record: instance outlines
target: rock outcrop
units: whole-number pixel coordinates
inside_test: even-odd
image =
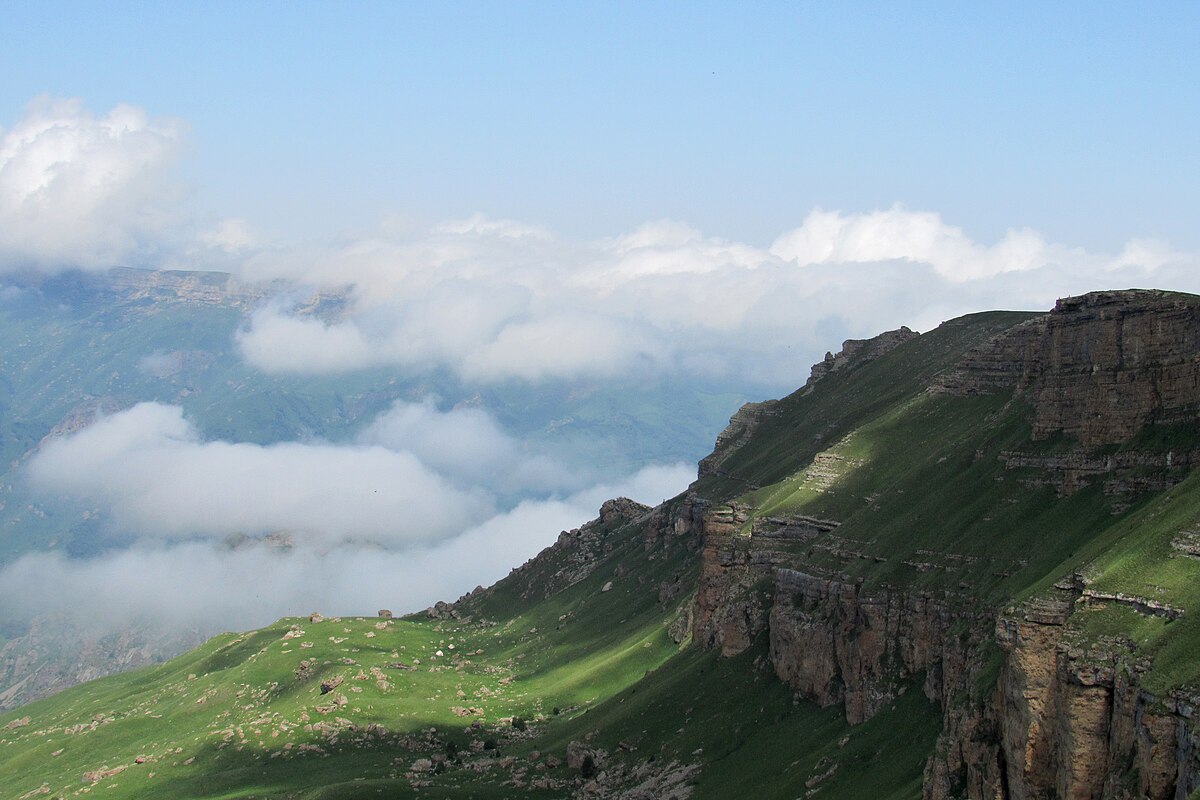
[[[1200,297],[1163,292],[1130,290],[1101,292],[1060,300],[1050,313],[1014,327],[972,352],[939,382],[937,390],[954,394],[1014,392],[1033,406],[1032,438],[1038,442],[1061,434],[1088,448],[1125,443],[1147,425],[1192,422],[1200,418]]]
[[[1077,573],[1015,607],[1001,611],[961,584],[962,594],[857,580],[829,569],[831,547],[842,561],[877,557],[849,546],[836,532],[839,523],[801,517],[768,519],[747,503],[736,501],[703,509],[701,563],[694,613],[694,640],[729,656],[743,651],[765,634],[774,673],[804,697],[826,706],[841,705],[849,723],[865,722],[915,685],[942,709],[943,731],[925,770],[924,795],[931,800],[962,798],[997,800],[1184,799],[1200,786],[1200,698],[1181,691],[1157,697],[1142,686],[1151,662],[1128,641],[1115,637],[1080,640],[1069,623],[1073,615],[1113,603],[1145,617],[1176,621],[1186,612],[1163,600],[1095,590]],[[1029,485],[1053,485],[1063,496],[1100,481],[1106,494],[1127,500],[1180,483],[1200,460],[1200,449],[1137,444],[1156,426],[1200,425],[1200,297],[1154,292],[1100,292],[1059,301],[1052,312],[1016,325],[968,353],[930,387],[935,394],[1011,396],[1010,408],[1028,409],[1031,443],[1000,452],[1001,466]],[[712,474],[732,452],[752,442],[757,423],[779,409],[769,402],[743,407],[722,435],[706,467]],[[873,353],[869,342],[852,343],[814,368],[808,389],[829,374]],[[1195,558],[1197,533],[1183,530],[1170,545],[1179,557]],[[902,328],[877,345],[886,352],[914,335]]]
[[[853,365],[872,360],[890,352],[900,345],[920,335],[903,325],[900,329],[885,332],[869,339],[849,339],[844,341],[841,349],[836,355],[828,351],[823,360],[812,366],[810,376],[803,389],[807,392],[811,391],[816,383],[827,375]]]
[[[776,674],[803,695],[825,706],[841,703],[851,724],[867,720],[896,698],[916,676],[923,674],[923,690],[930,700],[945,704],[945,685],[959,687],[968,656],[981,645],[979,612],[951,597],[914,592],[883,591],[865,594],[861,584],[819,578],[791,569],[777,570],[774,598],[770,614],[770,655]],[[966,633],[957,637],[948,633],[957,621]]]
[[[742,652],[767,628],[771,605],[772,588],[778,570],[794,562],[791,545],[806,543],[838,526],[836,522],[803,517],[757,520],[751,526],[748,507],[736,504],[707,509],[702,517],[703,543],[694,614],[694,639],[705,646],[719,648],[726,657]]]

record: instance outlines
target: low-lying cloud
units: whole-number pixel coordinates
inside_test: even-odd
[[[489,585],[554,541],[558,531],[575,527],[594,516],[603,497],[626,495],[653,504],[680,491],[694,475],[693,468],[676,465],[644,469],[624,482],[591,488],[562,499],[525,501],[474,526],[456,536],[430,546],[403,549],[352,542],[330,547],[306,540],[285,548],[261,539],[235,544],[217,540],[155,541],[90,559],[73,559],[58,553],[32,553],[0,570],[0,622],[22,621],[40,615],[87,608],[92,625],[117,628],[134,623],[195,626],[210,631],[261,626],[277,618],[317,610],[330,614],[369,614],[381,606],[404,612],[421,609],[440,599],[451,599],[477,585]]]
[[[765,248],[708,236],[682,222],[656,221],[622,236],[591,242],[566,242],[541,229],[477,217],[406,239],[377,238],[321,249],[262,251],[246,260],[242,271],[250,278],[287,278],[312,284],[352,286],[350,308],[334,320],[294,316],[281,305],[261,308],[238,336],[245,360],[269,373],[334,373],[387,364],[417,369],[448,368],[470,383],[659,375],[694,376],[747,386],[786,388],[803,379],[810,362],[845,336],[868,336],[903,324],[925,330],[952,316],[986,308],[1048,308],[1060,296],[1102,288],[1152,284],[1182,290],[1200,289],[1197,256],[1175,252],[1166,243],[1132,238],[1118,254],[1103,254],[1049,242],[1035,230],[1013,229],[993,244],[980,244],[935,213],[895,207],[866,214],[816,210]]]
[[[327,542],[356,538],[388,543],[431,541],[452,535],[494,513],[492,501],[480,491],[456,487],[409,452],[372,445],[342,446],[320,443],[283,443],[271,445],[201,441],[179,407],[143,402],[123,412],[102,419],[74,435],[48,443],[32,460],[27,471],[35,487],[106,507],[118,527],[141,536],[177,538],[258,535],[282,530]]]
[[[410,611],[493,582],[555,540],[557,533],[591,519],[604,499],[622,495],[654,504],[681,491],[695,475],[693,466],[678,464],[646,467],[620,481],[584,486],[585,476],[545,456],[528,452],[482,409],[462,408],[442,411],[431,401],[395,404],[348,443],[296,442],[267,446],[202,440],[178,407],[147,402],[102,418],[80,431],[45,444],[28,465],[28,479],[42,492],[64,495],[97,509],[110,526],[138,537],[130,547],[85,560],[47,552],[28,554],[0,570],[0,624],[85,607],[97,626],[185,625],[211,631],[218,627],[250,627],[313,609],[340,614],[370,613],[381,606]],[[505,502],[502,492],[524,492],[522,501]]]

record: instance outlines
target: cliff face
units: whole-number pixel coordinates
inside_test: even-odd
[[[1050,313],[1013,328],[972,353],[938,383],[938,390],[956,394],[1015,392],[1032,405],[1032,440],[1039,441],[1063,434],[1085,448],[1125,443],[1147,425],[1194,421],[1200,408],[1200,302],[1194,297],[1168,293],[1130,290],[1096,293],[1060,300]]]
[[[970,581],[933,589],[925,573],[938,568],[909,557],[904,579],[870,580],[832,571],[813,554],[837,539],[838,522],[758,510],[753,498],[779,495],[757,493],[704,512],[700,575],[694,612],[696,641],[731,656],[766,635],[773,671],[799,694],[824,706],[841,705],[850,723],[864,722],[916,686],[943,710],[943,732],[926,768],[924,794],[930,799],[973,798],[1028,800],[1103,798],[1184,798],[1200,785],[1200,729],[1194,712],[1200,699],[1183,690],[1155,696],[1142,685],[1152,661],[1124,636],[1080,637],[1076,617],[1114,604],[1143,618],[1180,619],[1185,611],[1159,599],[1094,590],[1080,573],[1061,574],[1054,587],[1004,610],[1002,597],[978,591]],[[1125,501],[1112,506],[1120,514],[1138,497],[1171,488],[1187,477],[1200,452],[1188,443],[1138,445],[1139,435],[1200,422],[1200,297],[1129,291],[1097,293],[1060,301],[1051,313],[1020,323],[969,352],[930,386],[933,396],[1010,398],[1004,410],[1022,409],[1028,430],[1026,443],[999,451],[995,482],[1014,476],[1032,490],[1049,484],[1065,497],[1093,484]],[[772,408],[764,404],[741,411],[716,448],[755,447],[753,419]],[[835,358],[814,366],[813,382],[835,373]],[[865,552],[847,553],[845,562],[872,558]],[[877,502],[873,495],[862,498],[864,508]]]
[[[1194,715],[1195,699],[1181,695],[1159,699],[1139,687],[1139,678],[1148,666],[1115,640],[1084,648],[1071,644],[1065,624],[1077,605],[1067,600],[1056,614],[1029,608],[1022,614],[1000,617],[995,635],[1005,655],[997,690],[997,708],[986,710],[998,719],[1001,758],[1006,771],[991,788],[1017,800],[1028,798],[1149,798],[1156,800],[1187,796],[1200,782],[1200,764],[1197,760]],[[983,784],[978,763],[963,765],[971,779]],[[930,791],[933,797],[948,796]]]

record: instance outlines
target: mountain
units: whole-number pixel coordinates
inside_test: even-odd
[[[336,320],[349,301],[346,291],[301,292],[285,284],[249,284],[223,273],[119,269],[104,273],[5,276],[0,295],[0,570],[34,554],[59,554],[79,565],[135,546],[137,541],[94,504],[73,503],[32,489],[25,477],[28,464],[45,444],[78,431],[98,418],[148,401],[179,406],[202,440],[262,444],[315,441],[346,442],[396,403],[436,399],[445,408],[482,408],[523,447],[559,458],[565,464],[586,464],[592,481],[614,480],[649,464],[699,458],[710,446],[711,432],[745,397],[739,391],[722,386],[681,386],[678,380],[471,385],[440,369],[375,368],[331,376],[265,374],[243,361],[236,336],[262,304],[285,295],[297,314]],[[163,661],[242,621],[205,618],[169,625],[130,616],[103,625],[59,608],[33,614],[0,601],[0,710],[7,710],[72,685],[122,669]],[[509,505],[526,497],[501,497]],[[263,625],[279,611],[256,621]]]
[[[407,617],[288,618],[261,630],[219,636],[173,661],[76,687],[0,717],[0,782],[11,797],[64,796],[101,789],[106,797],[535,797],[1128,798],[1196,797],[1200,774],[1196,712],[1200,675],[1200,439],[1200,297],[1132,289],[1061,300],[1050,313],[987,312],[956,319],[920,336],[903,329],[845,347],[816,366],[808,384],[782,400],[746,405],[732,419],[687,492],[654,508],[619,499],[495,585]]]

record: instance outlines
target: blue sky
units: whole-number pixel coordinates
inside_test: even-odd
[[[991,242],[1012,227],[1032,226],[1054,242],[1114,251],[1130,236],[1165,238],[1178,248],[1200,248],[1200,5],[1193,3],[797,3],[793,4],[611,3],[346,4],[324,3],[6,3],[6,43],[0,50],[0,125],[11,126],[36,94],[78,98],[98,114],[123,101],[188,123],[187,149],[179,167],[193,195],[192,214],[242,217],[270,235],[291,239],[368,228],[384,217],[420,224],[477,213],[541,224],[567,236],[615,236],[653,218],[682,219],[709,234],[764,245],[817,206],[860,213],[900,204],[935,211],[976,238]]]

